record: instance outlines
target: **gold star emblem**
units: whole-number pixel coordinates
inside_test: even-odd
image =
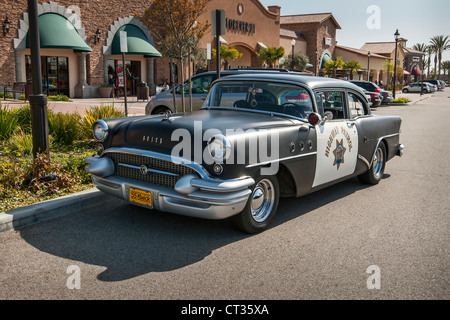
[[[334,167],[336,164],[338,171],[340,166],[340,165],[344,163],[344,155],[346,151],[346,149],[343,145],[343,139],[339,140],[341,141],[336,140],[336,148],[333,152],[333,153],[335,157],[333,165]]]

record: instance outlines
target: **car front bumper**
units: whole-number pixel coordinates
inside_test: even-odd
[[[208,179],[195,175],[184,176],[179,180],[174,188],[161,186],[123,177],[115,176],[112,169],[106,164],[99,163],[99,159],[106,159],[95,156],[91,156],[86,158],[87,163],[86,170],[90,172],[95,186],[101,191],[127,201],[131,204],[137,205],[156,210],[200,218],[217,220],[224,219],[237,214],[241,212],[247,204],[248,198],[251,193],[250,187],[254,185],[255,181],[249,177],[230,180]],[[130,188],[151,193],[151,206],[139,204],[130,200]]]

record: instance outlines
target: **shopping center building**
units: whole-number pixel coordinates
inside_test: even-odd
[[[92,0],[80,1],[61,0],[48,2],[38,0],[38,6],[43,86],[44,93],[50,95],[63,94],[73,98],[95,97],[99,95],[99,89],[111,76],[119,88],[123,86],[123,70],[119,31],[127,31],[128,39],[128,52],[125,58],[128,94],[136,94],[136,89],[139,83],[144,82],[152,89],[170,78],[170,60],[160,53],[152,35],[151,21],[143,21],[139,19],[150,6],[153,0],[129,1],[96,1]],[[280,16],[281,8],[275,5],[266,8],[257,0],[241,0],[231,1],[209,0],[205,14],[199,17],[199,21],[211,21],[211,10],[224,9],[226,13],[226,33],[220,39],[221,43],[231,46],[235,46],[243,57],[230,63],[230,68],[265,67],[264,62],[256,58],[260,48],[284,46],[286,56],[301,52],[308,56],[310,63],[308,70],[312,73],[318,73],[326,61],[333,58],[336,45],[336,30],[341,28],[331,13],[304,14]],[[5,87],[14,88],[18,90],[31,80],[31,65],[28,30],[27,0],[6,0],[0,8],[0,23],[3,31],[0,35],[0,92]],[[215,47],[216,40],[209,30],[200,41],[200,48]],[[213,56],[203,70],[215,70],[216,63]],[[174,81],[180,81],[180,70],[172,67]]]

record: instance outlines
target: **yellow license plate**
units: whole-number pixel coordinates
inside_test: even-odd
[[[152,196],[151,192],[144,191],[138,189],[130,188],[129,193],[129,201],[132,202],[142,205],[152,207]]]

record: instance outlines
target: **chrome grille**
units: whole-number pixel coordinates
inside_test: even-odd
[[[136,180],[149,183],[167,187],[174,187],[177,181],[183,176],[195,172],[194,170],[186,166],[169,161],[140,155],[124,153],[111,152],[105,155],[113,160],[115,167],[115,175],[117,176]],[[156,170],[177,174],[179,176],[175,176],[161,173],[149,173],[144,175],[138,169],[118,165],[123,164],[139,167],[143,165]]]

